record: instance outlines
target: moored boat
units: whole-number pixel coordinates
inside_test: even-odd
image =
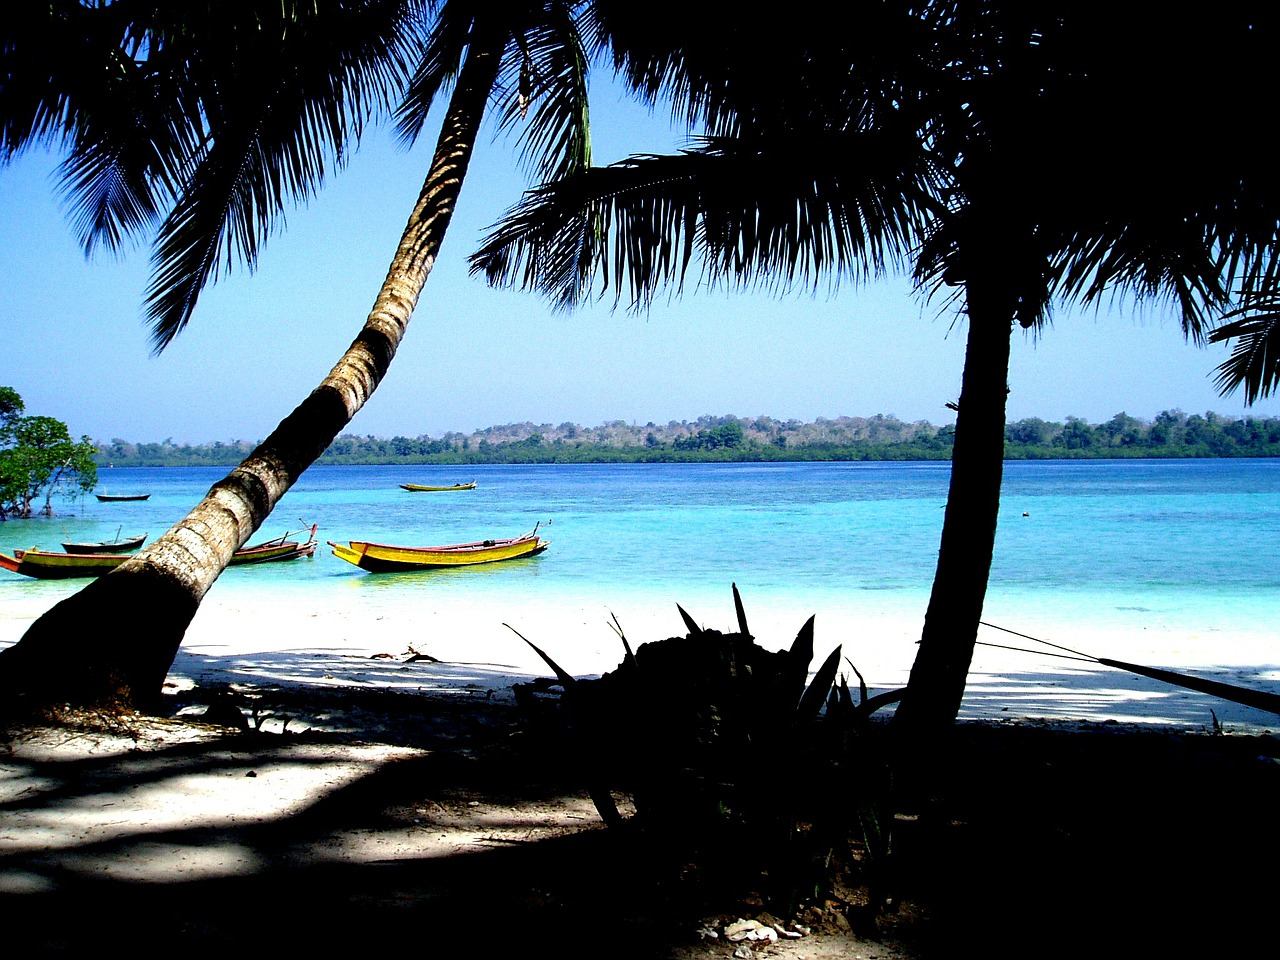
[[[235,566],[267,562],[292,560],[305,556],[312,556],[319,544],[316,538],[317,524],[313,524],[307,531],[308,539],[304,542],[288,539],[295,534],[287,532],[279,537],[253,546],[242,547],[234,553],[228,565]]]
[[[475,481],[467,483],[461,483],[445,486],[427,485],[407,483],[400,484],[401,488],[411,492],[434,492],[455,491],[475,489],[477,485]]]
[[[350,541],[345,545],[329,541],[334,555],[370,572],[385,572],[468,566],[534,556],[544,551],[550,543],[534,532],[519,537],[426,547],[406,547],[360,541]]]
[[[104,553],[80,554],[60,553],[33,548],[29,550],[15,550],[12,556],[0,552],[0,568],[38,579],[63,579],[96,577],[108,573],[129,559],[131,555]]]
[[[113,540],[94,542],[63,542],[62,546],[65,552],[69,554],[125,553],[140,548],[147,538],[146,534],[125,538],[121,538],[118,531],[116,536]]]
[[[148,492],[143,494],[95,494],[96,498],[102,502],[146,501],[150,495]]]
[[[90,578],[107,574],[131,558],[130,555],[118,553],[92,553],[84,554],[60,553],[33,548],[29,550],[15,550],[12,556],[0,552],[0,568],[38,579],[57,579]],[[313,525],[308,541],[288,540],[289,534],[257,545],[243,547],[234,553],[228,565],[235,566],[291,560],[314,555],[318,545]]]
[[[228,566],[236,566],[268,562],[291,560],[314,555],[318,544],[315,540],[302,543],[293,540],[269,545],[264,544],[251,548],[243,548],[233,554]]]

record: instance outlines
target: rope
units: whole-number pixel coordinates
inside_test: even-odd
[[[985,626],[1063,651],[1076,657],[1092,661],[1099,662],[1099,658],[1085,653],[1016,631],[979,620],[980,625]],[[1042,651],[1027,651],[1023,652],[1042,652]]]
[[[980,645],[1051,656],[1095,662],[1101,665],[1144,676],[1188,689],[1196,690],[1218,698],[1260,709],[1280,715],[1280,695],[1268,692],[1148,666],[1093,656],[1016,631],[979,620],[981,625],[1064,651],[1066,654],[1050,654],[1043,651],[984,643]]]
[[[1044,651],[1021,647],[978,641],[977,645],[990,648],[1007,650],[1071,660],[1082,662],[1098,662],[1095,657],[1079,656],[1063,653],[1049,653]]]

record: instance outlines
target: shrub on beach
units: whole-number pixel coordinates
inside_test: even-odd
[[[870,722],[873,712],[898,697],[898,691],[872,698],[862,683],[857,703],[845,678],[837,682],[842,650],[837,646],[809,679],[815,619],[806,621],[788,650],[770,651],[754,643],[735,584],[738,631],[727,633],[701,627],[681,608],[688,634],[643,644],[635,651],[617,626],[626,655],[617,668],[593,680],[573,679],[542,650],[530,643],[554,671],[563,692],[559,702],[579,766],[600,816],[608,825],[643,831],[647,853],[677,864],[697,860],[703,880],[734,884],[762,884],[764,897],[774,910],[793,912],[802,901],[833,896],[837,873],[856,872],[862,883],[857,908],[876,910],[886,899],[881,881],[890,851],[887,808],[889,779],[882,730]],[[635,814],[624,817],[618,796],[628,797]]]

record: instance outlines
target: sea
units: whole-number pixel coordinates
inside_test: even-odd
[[[432,545],[513,536],[536,528],[552,545],[535,558],[458,570],[371,575],[339,559],[324,545],[313,559],[228,569],[208,595],[248,616],[277,607],[306,611],[307,627],[332,640],[326,619],[346,625],[341,642],[359,644],[358,619],[404,625],[406,649],[455,651],[465,641],[431,634],[438,621],[456,635],[460,618],[490,645],[520,644],[514,633],[556,653],[576,671],[600,672],[619,658],[619,629],[632,645],[684,632],[680,608],[705,627],[734,630],[733,586],[740,591],[753,634],[766,646],[785,647],[808,616],[814,616],[818,647],[840,645],[852,678],[880,688],[906,681],[934,573],[950,470],[946,462],[421,466],[316,466],[304,473],[250,543],[318,524],[320,540]],[[1066,692],[1062,715],[1101,717],[1116,699],[1162,700],[1161,686],[1096,667],[1097,657],[1189,670],[1280,693],[1280,460],[1015,461],[1006,463],[996,547],[974,669],[993,685],[972,684],[966,707],[973,716],[1025,712],[1021,683],[1035,677]],[[102,468],[97,492],[150,495],[136,502],[54,501],[55,516],[0,523],[0,551],[143,533],[154,539],[183,516],[226,471],[222,468]],[[18,638],[26,615],[75,591],[83,581],[40,582],[0,570],[0,645]],[[1188,709],[1210,726],[1235,710],[1197,700]],[[472,481],[475,490],[407,493],[399,483],[446,485]],[[1083,676],[1102,698],[1082,704]],[[495,662],[514,655],[504,648],[476,653]],[[1253,725],[1280,723],[1273,716],[1249,716]],[[1035,708],[1054,714],[1041,691]]]

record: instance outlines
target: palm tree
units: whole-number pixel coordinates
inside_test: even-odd
[[[1010,332],[1018,328],[1043,331],[1054,303],[1098,304],[1104,296],[1168,303],[1189,340],[1202,345],[1215,316],[1230,312],[1233,283],[1245,297],[1265,283],[1277,248],[1280,200],[1260,150],[1225,150],[1217,138],[1194,135],[1200,117],[1225,130],[1248,127],[1267,77],[1266,57],[1280,26],[1268,5],[1247,1],[1217,6],[1209,22],[1167,18],[1156,7],[1066,3],[1056,10],[1027,11],[1018,5],[960,5],[951,27],[982,41],[958,78],[967,93],[950,129],[941,134],[947,156],[959,157],[947,212],[936,219],[917,260],[916,277],[927,285],[962,287],[969,331],[949,494],[938,564],[919,649],[898,718],[900,728],[927,733],[953,721],[959,709],[982,611],[998,516]],[[1225,104],[1203,77],[1231,74],[1241,94]],[[1141,133],[1137,132],[1124,104],[1141,105]]]
[[[79,218],[88,236],[110,241],[157,218],[157,195],[174,201],[158,231],[149,307],[157,348],[163,348],[189,321],[200,289],[218,273],[220,259],[251,261],[284,202],[318,189],[328,160],[339,162],[366,120],[385,106],[400,81],[408,81],[399,126],[407,141],[418,135],[435,95],[451,82],[452,91],[430,168],[372,310],[352,344],[320,385],[178,524],[129,562],[47,611],[0,660],[0,682],[14,705],[144,703],[156,697],[197,606],[232,556],[373,393],[397,351],[448,228],[482,120],[492,100],[505,127],[529,116],[523,144],[543,176],[566,175],[589,163],[585,87],[586,56],[576,25],[577,4],[558,0],[452,0],[441,4],[399,0],[349,0],[191,5],[94,5],[55,0],[4,29],[5,94],[0,104],[7,155],[35,142],[61,142],[70,147],[67,184],[82,199]],[[49,71],[40,57],[54,34],[88,52],[83,60]],[[145,625],[103,630],[102,610],[145,611]],[[433,14],[424,45],[418,17]],[[404,69],[409,53],[420,55],[416,71]]]
[[[956,303],[968,322],[968,341],[938,565],[918,653],[896,725],[922,744],[953,721],[960,706],[986,593],[998,518],[1011,336],[1016,328],[1042,332],[1056,303],[1097,304],[1105,294],[1172,303],[1190,340],[1202,340],[1210,316],[1228,304],[1228,276],[1251,276],[1276,248],[1277,199],[1255,154],[1224,152],[1215,140],[1171,136],[1208,99],[1203,78],[1183,64],[1265,63],[1274,18],[1253,2],[1216,7],[1213,27],[1098,3],[1024,4],[982,0],[942,0],[929,4],[873,4],[875,32],[860,44],[818,28],[798,37],[775,31],[769,72],[759,51],[729,31],[707,49],[685,41],[677,52],[648,36],[633,48],[625,31],[613,40],[633,85],[651,95],[667,90],[681,108],[703,117],[715,134],[679,157],[641,157],[537,190],[506,218],[472,262],[492,281],[535,285],[566,306],[584,297],[596,279],[643,305],[659,284],[681,280],[696,250],[710,279],[779,284],[878,269],[912,244],[917,288]],[[1139,104],[1154,133],[1145,138],[1133,135],[1129,104]],[[1222,111],[1242,119],[1257,102],[1244,96]],[[740,78],[753,73],[770,77],[764,92]],[[1177,158],[1162,154],[1170,138],[1184,150]]]

